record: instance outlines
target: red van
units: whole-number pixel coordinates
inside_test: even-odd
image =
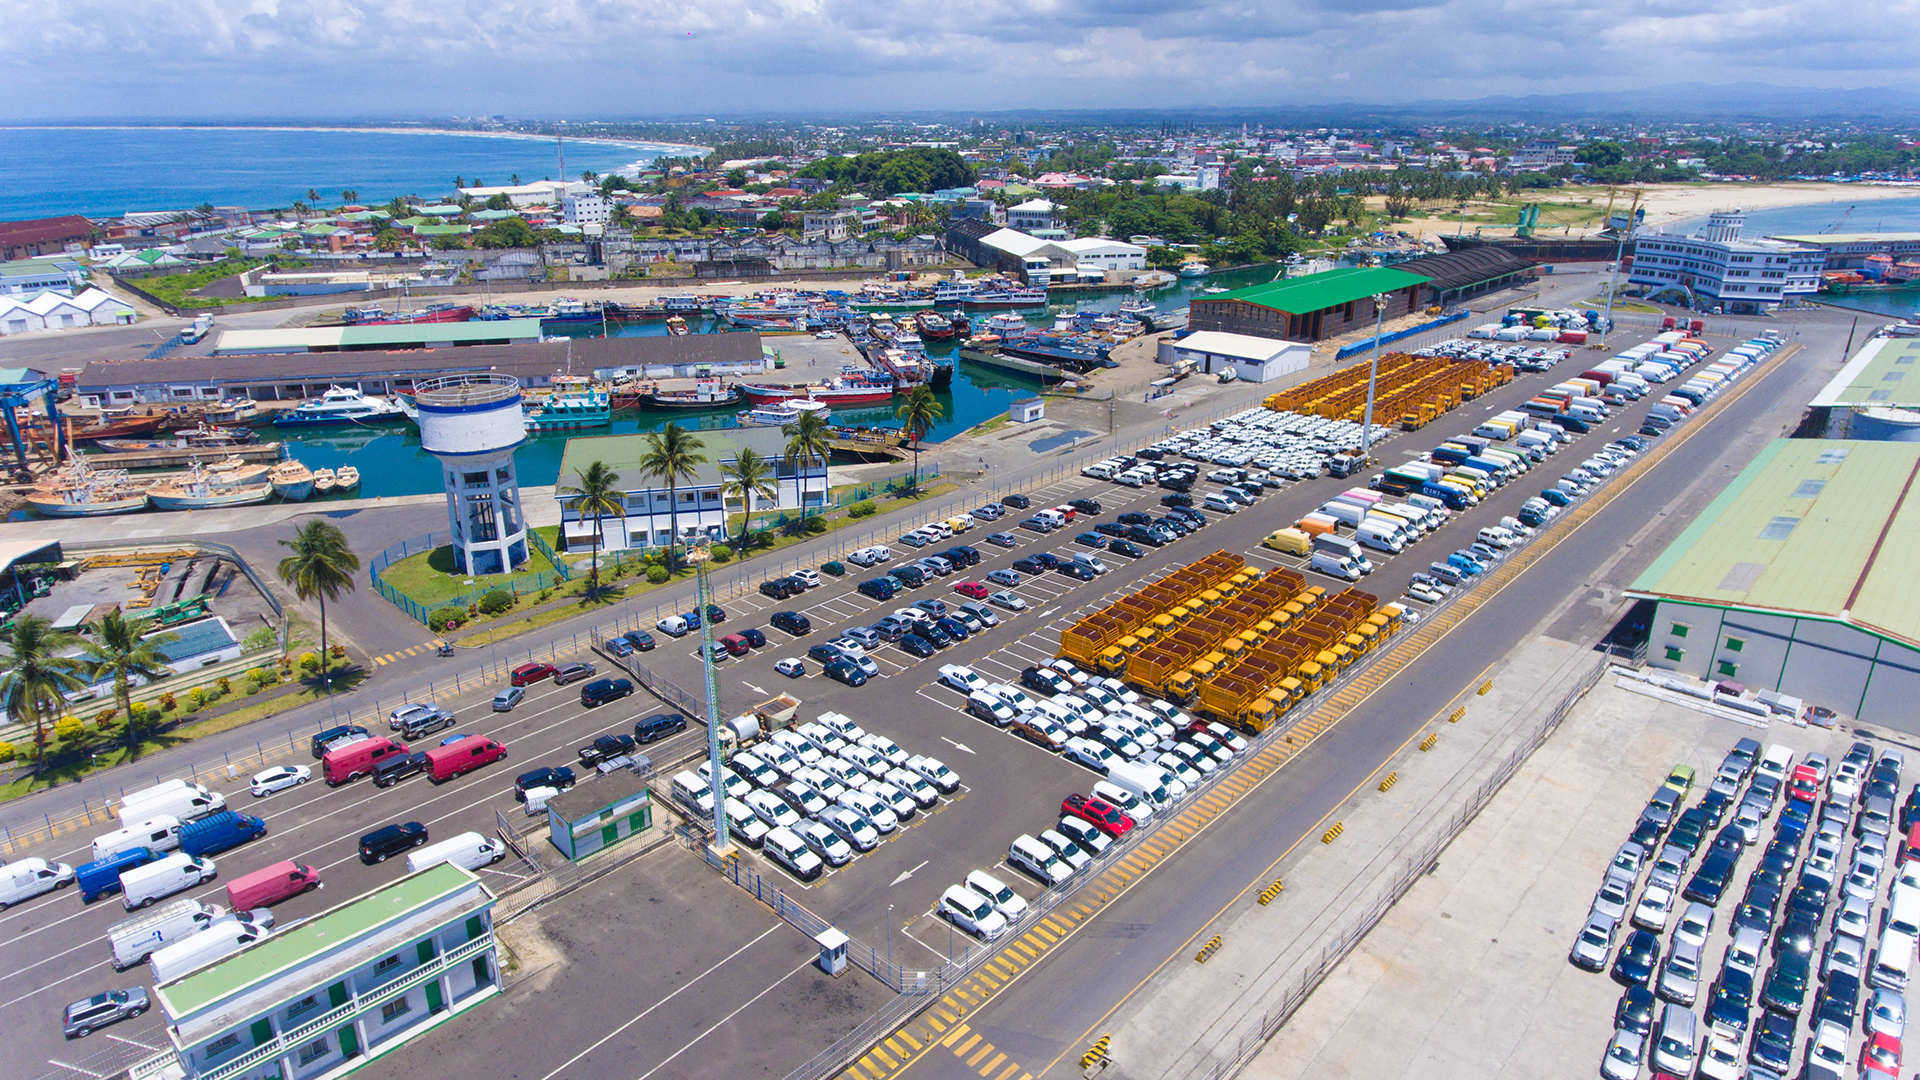
[[[282,861],[231,881],[226,888],[231,910],[238,912],[271,905],[298,894],[322,887],[319,874],[314,868],[289,861]]]
[[[334,786],[350,782],[371,774],[375,764],[388,758],[408,753],[407,748],[384,737],[369,737],[329,750],[322,757],[324,776],[327,784]]]
[[[487,736],[473,735],[454,743],[427,751],[428,767],[431,780],[438,784],[507,756],[506,748]]]
[[[1916,822],[1911,828],[1905,841],[1898,853],[1897,864],[1903,866],[1910,860],[1920,859],[1920,822]]]

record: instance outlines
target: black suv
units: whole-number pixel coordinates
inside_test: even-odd
[[[977,549],[964,545],[959,545],[939,554],[952,563],[956,569],[979,564],[981,556]]]
[[[634,728],[634,739],[643,744],[686,730],[688,720],[681,714],[658,714],[636,721]]]
[[[1019,494],[1010,494],[1001,499],[1002,505],[1024,510],[1031,506],[1031,501],[1027,496]]]
[[[428,839],[428,828],[420,822],[408,822],[401,824],[388,825],[362,836],[359,842],[359,855],[362,862],[369,865],[384,861],[391,856],[412,848],[424,845]]]
[[[354,725],[348,725],[325,729],[314,736],[311,745],[312,756],[316,759],[321,758],[330,747],[353,739],[365,738],[370,733],[366,727]]]
[[[384,788],[396,784],[407,777],[426,770],[428,765],[427,755],[423,752],[391,756],[376,763],[373,768],[372,776],[375,786]]]
[[[1068,501],[1067,505],[1080,512],[1092,515],[1096,515],[1102,513],[1102,505],[1097,499],[1085,498],[1079,498]]]
[[[769,617],[769,625],[795,636],[802,636],[810,633],[811,625],[806,616],[794,611],[779,611]]]
[[[1195,503],[1192,496],[1183,492],[1177,492],[1161,497],[1159,501],[1161,505],[1171,507],[1190,507]]]
[[[621,734],[599,736],[592,743],[579,749],[576,754],[583,766],[592,766],[601,761],[632,753],[636,745],[634,737]]]
[[[620,679],[598,679],[583,685],[581,692],[581,702],[583,706],[592,707],[630,695],[635,691],[631,680]]]
[[[547,787],[562,791],[568,790],[576,784],[576,776],[569,766],[539,768],[519,775],[515,782],[515,798],[524,802],[526,790],[539,787]]]
[[[889,575],[901,582],[908,588],[917,588],[925,584],[927,577],[926,572],[916,566],[904,565],[888,570]]]
[[[784,600],[805,590],[805,585],[791,578],[783,577],[762,582],[758,589],[762,594],[776,600]]]

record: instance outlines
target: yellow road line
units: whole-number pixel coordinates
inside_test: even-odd
[[[983,1077],[988,1076],[1006,1060],[1006,1053],[999,1053],[991,1060],[979,1069],[979,1075]]]

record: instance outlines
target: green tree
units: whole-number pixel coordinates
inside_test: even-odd
[[[60,651],[80,645],[77,635],[52,630],[50,620],[38,615],[22,615],[15,619],[6,641],[10,655],[7,671],[0,673],[0,701],[8,718],[17,724],[32,724],[36,751],[35,772],[39,771],[43,764],[49,721],[59,719],[66,692],[83,689],[84,662],[76,658],[57,655]]]
[[[597,557],[603,542],[603,520],[605,516],[624,514],[622,495],[617,486],[618,476],[614,469],[595,459],[584,471],[577,471],[579,485],[559,488],[561,495],[578,496],[574,507],[580,515],[592,517],[595,525],[592,559],[588,585],[588,596],[598,593]]]
[[[521,248],[537,246],[539,242],[538,235],[522,217],[514,216],[489,223],[472,236],[473,245],[482,248]]]
[[[318,204],[321,200],[321,195],[316,189],[308,188],[306,195],[306,201],[310,204]]]
[[[723,483],[721,490],[723,502],[730,497],[737,497],[743,502],[743,522],[735,546],[744,553],[750,530],[754,509],[754,500],[776,500],[778,496],[777,481],[773,464],[750,447],[742,447],[733,462],[722,466]]]
[[[831,425],[817,409],[801,413],[793,422],[782,426],[781,432],[786,437],[785,456],[800,478],[800,499],[802,520],[806,518],[807,504],[805,488],[805,466],[817,461],[824,464],[829,459],[833,435]]]
[[[638,462],[642,475],[658,480],[666,487],[669,501],[671,534],[667,554],[669,572],[674,568],[674,550],[680,539],[677,522],[677,487],[696,478],[699,465],[706,463],[708,458],[700,452],[704,445],[698,437],[676,423],[670,423],[661,431],[647,434],[647,448]]]
[[[1147,248],[1146,259],[1149,266],[1157,269],[1168,270],[1176,269],[1184,263],[1184,255],[1179,251],[1163,246],[1155,246]]]
[[[906,432],[913,441],[914,465],[914,486],[918,486],[920,476],[919,467],[919,457],[922,441],[931,430],[935,423],[944,416],[944,409],[937,399],[931,387],[923,383],[912,390],[904,404],[896,410],[896,416],[901,419]]]
[[[725,180],[729,188],[742,188],[747,183],[748,175],[744,169],[738,168],[726,172]]]
[[[341,197],[343,204],[353,204],[358,202],[358,192],[353,189],[344,189],[341,193]]]
[[[354,591],[361,560],[351,549],[342,531],[330,522],[316,519],[300,527],[292,540],[279,541],[280,545],[290,548],[293,553],[279,561],[276,572],[282,582],[292,587],[301,600],[318,600],[320,616],[320,654],[327,692],[331,687],[331,669],[327,627],[326,605],[328,600],[337,600],[342,593]]]
[[[86,644],[84,657],[88,673],[96,681],[106,677],[112,677],[114,698],[122,715],[127,717],[128,761],[137,756],[140,724],[133,712],[130,691],[131,680],[137,677],[151,684],[170,672],[158,646],[179,640],[178,633],[169,632],[147,636],[153,625],[151,620],[139,618],[128,619],[116,610],[104,617],[95,628],[94,640]]]
[[[485,210],[510,210],[514,208],[511,198],[504,194],[495,194],[487,199],[484,205]]]
[[[1598,140],[1582,146],[1574,155],[1576,161],[1591,165],[1597,168],[1608,168],[1618,165],[1625,160],[1627,153],[1626,148],[1619,143],[1608,140]]]

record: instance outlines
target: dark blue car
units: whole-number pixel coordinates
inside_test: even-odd
[[[926,658],[935,654],[934,646],[917,632],[904,634],[896,643],[900,649],[918,658]]]
[[[1108,538],[1098,532],[1085,532],[1075,536],[1075,541],[1081,545],[1097,549],[1103,549],[1107,546]]]

